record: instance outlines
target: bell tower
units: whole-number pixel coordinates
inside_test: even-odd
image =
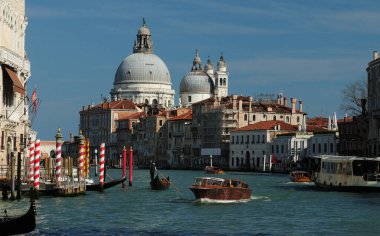
[[[215,87],[216,93],[218,97],[224,97],[228,96],[228,76],[227,65],[225,61],[222,53],[219,60],[217,64],[217,69],[214,74],[215,76]]]

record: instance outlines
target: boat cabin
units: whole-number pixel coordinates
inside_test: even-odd
[[[248,188],[248,185],[242,181],[230,179],[217,178],[209,177],[198,177],[197,179],[196,177],[194,184],[192,185],[201,186],[212,186],[231,187],[241,187]]]

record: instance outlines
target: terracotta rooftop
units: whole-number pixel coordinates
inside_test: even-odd
[[[294,125],[291,125],[282,121],[263,121],[261,122],[260,122],[236,129],[233,131],[242,131],[261,130],[275,130],[275,126],[277,128],[279,124],[279,130],[285,131],[297,131],[298,129],[298,127]]]
[[[192,112],[190,112],[192,111],[188,112],[184,114],[170,118],[171,121],[184,120],[191,120],[192,118]]]
[[[124,99],[124,100],[108,102],[99,104],[92,106],[90,106],[84,107],[82,111],[86,111],[104,109],[136,109],[135,104],[130,100]]]

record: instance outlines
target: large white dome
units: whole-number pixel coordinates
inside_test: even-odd
[[[141,82],[146,83],[150,83],[171,85],[171,80],[169,71],[166,65],[157,55],[153,54],[138,53],[134,53],[125,58],[116,71],[114,85],[118,84],[139,83]]]

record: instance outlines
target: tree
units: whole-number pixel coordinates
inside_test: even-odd
[[[368,97],[368,85],[367,80],[363,79],[361,79],[347,85],[342,89],[341,94],[342,100],[343,100],[341,105],[340,108],[341,111],[351,116],[356,116],[361,114],[362,110],[361,99],[367,99]]]

